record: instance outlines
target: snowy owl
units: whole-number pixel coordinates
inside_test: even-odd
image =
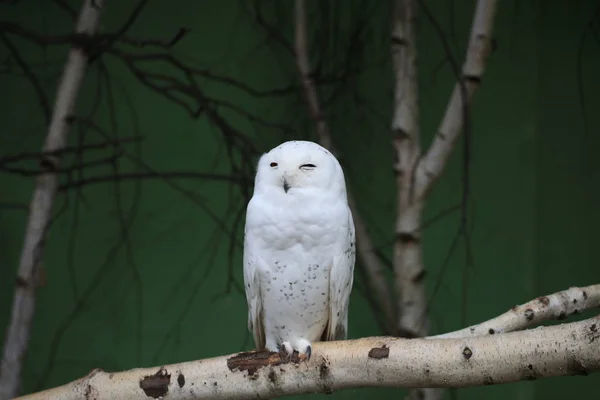
[[[247,207],[243,260],[245,290],[248,307],[248,328],[252,333],[257,348],[281,353],[287,360],[297,350],[301,359],[310,359],[312,342],[346,339],[349,297],[352,289],[355,257],[355,232],[353,220],[348,204],[343,171],[337,159],[326,149],[315,143],[307,141],[288,141],[262,155],[258,163],[253,196]]]

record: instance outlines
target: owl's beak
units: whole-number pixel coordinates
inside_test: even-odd
[[[283,188],[286,194],[289,191],[290,187],[290,186],[286,178],[284,178],[283,181]]]

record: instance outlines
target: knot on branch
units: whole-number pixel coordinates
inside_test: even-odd
[[[164,367],[161,367],[155,374],[146,376],[140,381],[139,385],[140,387],[148,397],[157,398],[161,398],[165,396],[168,392],[168,387],[170,383],[170,378],[171,376]]]

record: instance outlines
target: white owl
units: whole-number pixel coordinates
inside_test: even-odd
[[[243,261],[245,290],[249,310],[248,327],[252,333],[257,348],[279,351],[288,359],[296,350],[301,358],[310,359],[312,342],[346,339],[349,297],[352,289],[355,257],[355,232],[352,215],[348,205],[344,175],[339,162],[329,151],[315,143],[307,141],[289,141],[278,146],[262,156],[258,164],[253,196],[247,207]]]

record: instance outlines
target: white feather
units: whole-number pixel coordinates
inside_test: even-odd
[[[354,226],[347,200],[343,171],[334,156],[325,149],[313,142],[293,141],[284,143],[264,155],[258,163],[254,194],[247,208],[244,249],[244,282],[249,312],[248,327],[252,331],[257,348],[266,348],[275,352],[284,343],[289,343],[293,349],[302,353],[314,341],[346,339],[348,304],[352,287],[355,256]]]

